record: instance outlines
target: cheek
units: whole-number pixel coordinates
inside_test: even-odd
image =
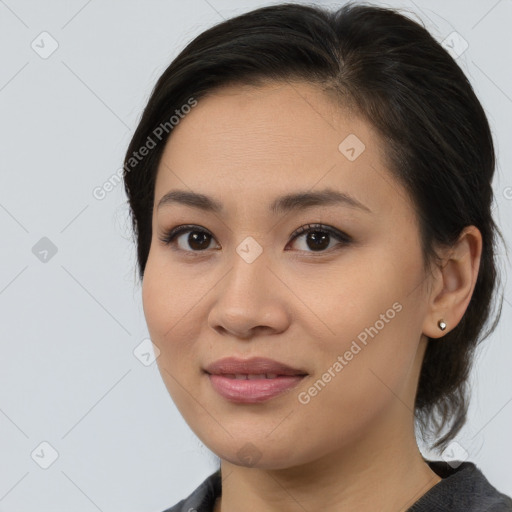
[[[170,264],[170,259],[165,250],[159,248],[155,250],[151,249],[146,266],[142,288],[142,297],[144,312],[149,329],[153,331],[159,339],[167,333],[171,335],[174,329],[198,300],[201,291],[197,289],[202,285],[200,279],[185,281],[179,266]]]
[[[382,401],[391,393],[389,389],[400,389],[408,377],[415,357],[419,336],[419,315],[421,298],[418,290],[412,293],[414,281],[420,279],[420,267],[416,264],[414,268],[405,262],[398,266],[391,257],[387,262],[382,256],[377,259],[360,260],[331,276],[325,289],[305,287],[298,292],[313,312],[319,312],[320,321],[313,314],[311,325],[319,325],[317,335],[309,336],[317,362],[314,366],[319,378],[329,383],[324,387],[331,389],[332,393],[322,391],[326,400],[335,402],[344,401],[352,402],[347,407],[364,407],[369,396]]]
[[[317,361],[314,377],[298,390],[295,398],[298,412],[306,425],[308,418],[315,418],[316,426],[305,426],[314,434],[315,429],[322,429],[326,445],[339,443],[341,437],[348,441],[362,434],[367,426],[374,425],[378,418],[405,402],[403,392],[408,386],[416,350],[414,339],[404,340],[407,333],[402,330],[406,309],[396,305],[394,310],[388,308],[388,300],[384,299],[380,308],[376,303],[357,319],[339,315],[335,327],[337,335],[320,341],[328,342],[309,352]],[[381,312],[388,322],[380,319]]]
[[[176,269],[169,268],[161,258],[150,255],[146,267],[142,287],[142,299],[145,318],[152,341],[159,349],[162,356],[157,359],[160,365],[162,361],[169,362],[178,360],[192,334],[187,332],[187,317],[199,300],[193,288],[187,288],[181,281]]]
[[[160,352],[156,360],[159,371],[169,394],[183,416],[188,417],[193,407],[189,392],[195,388],[198,373],[192,370],[190,353],[195,349],[198,335],[195,331],[196,325],[190,322],[194,310],[192,306],[197,305],[198,299],[192,292],[184,287],[175,271],[158,264],[157,258],[148,259],[142,285],[142,298],[144,313],[151,340]]]
[[[142,298],[144,313],[147,325],[154,342],[159,344],[165,331],[172,325],[168,313],[175,312],[175,308],[168,302],[169,298],[165,292],[169,277],[158,272],[155,265],[148,260],[145,271],[142,287]]]

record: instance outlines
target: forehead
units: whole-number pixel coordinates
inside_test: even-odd
[[[389,205],[389,196],[397,193],[397,187],[384,165],[382,155],[382,141],[371,125],[341,106],[317,86],[301,82],[271,83],[261,86],[231,86],[220,89],[199,100],[197,105],[174,128],[166,144],[157,175],[155,201],[172,188],[185,188],[221,198],[227,197],[251,200],[255,197],[270,198],[298,189],[335,188],[351,194],[366,204],[373,204],[372,210],[377,211]]]
[[[169,150],[174,152],[176,146],[186,144],[218,157],[224,153],[244,159],[275,158],[286,154],[287,158],[302,157],[306,154],[313,154],[317,159],[320,152],[331,158],[339,156],[338,144],[351,133],[365,140],[368,149],[380,142],[372,128],[321,90],[318,86],[302,82],[270,83],[261,86],[232,85],[217,90],[200,99],[197,106],[174,128],[168,143]]]

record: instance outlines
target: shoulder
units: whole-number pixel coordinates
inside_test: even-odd
[[[460,511],[469,512],[512,512],[512,499],[494,488],[476,465],[469,461],[460,463],[456,468],[443,461],[427,461],[432,470],[443,479],[419,499],[413,506],[409,508],[407,512],[418,512],[434,510],[456,512]]]
[[[221,476],[220,469],[207,477],[190,495],[173,506],[163,511],[164,512],[212,512],[215,500],[221,493]]]

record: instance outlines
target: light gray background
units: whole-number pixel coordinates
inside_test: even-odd
[[[161,1],[46,1],[0,0],[0,171],[1,175],[0,202],[1,255],[0,276],[0,511],[159,512],[187,496],[216,466],[216,459],[190,431],[170,399],[154,363],[146,367],[134,354],[135,348],[148,336],[135,271],[135,248],[132,244],[123,188],[120,184],[101,201],[91,193],[119,170],[125,150],[156,79],[188,41],[212,24],[253,8],[277,2],[219,0]],[[403,1],[376,4],[406,8],[417,15],[440,42],[455,30],[470,46],[457,60],[470,79],[488,115],[497,147],[496,212],[508,243],[511,239],[512,182],[511,159],[512,70],[510,65],[512,1]],[[480,351],[472,378],[474,390],[469,422],[457,440],[497,489],[512,495],[510,426],[512,422],[511,331],[511,293],[508,285],[500,326]],[[36,244],[45,236],[56,246],[57,254],[47,253]],[[51,50],[52,38],[59,44],[56,52],[44,59],[31,46],[34,40],[40,52]],[[40,443],[48,442],[59,455],[46,470],[39,465],[51,462],[51,449]],[[502,268],[510,264],[502,257]]]

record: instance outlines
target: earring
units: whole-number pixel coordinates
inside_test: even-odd
[[[438,322],[438,326],[443,332],[446,329],[447,325],[443,320],[439,320]]]

